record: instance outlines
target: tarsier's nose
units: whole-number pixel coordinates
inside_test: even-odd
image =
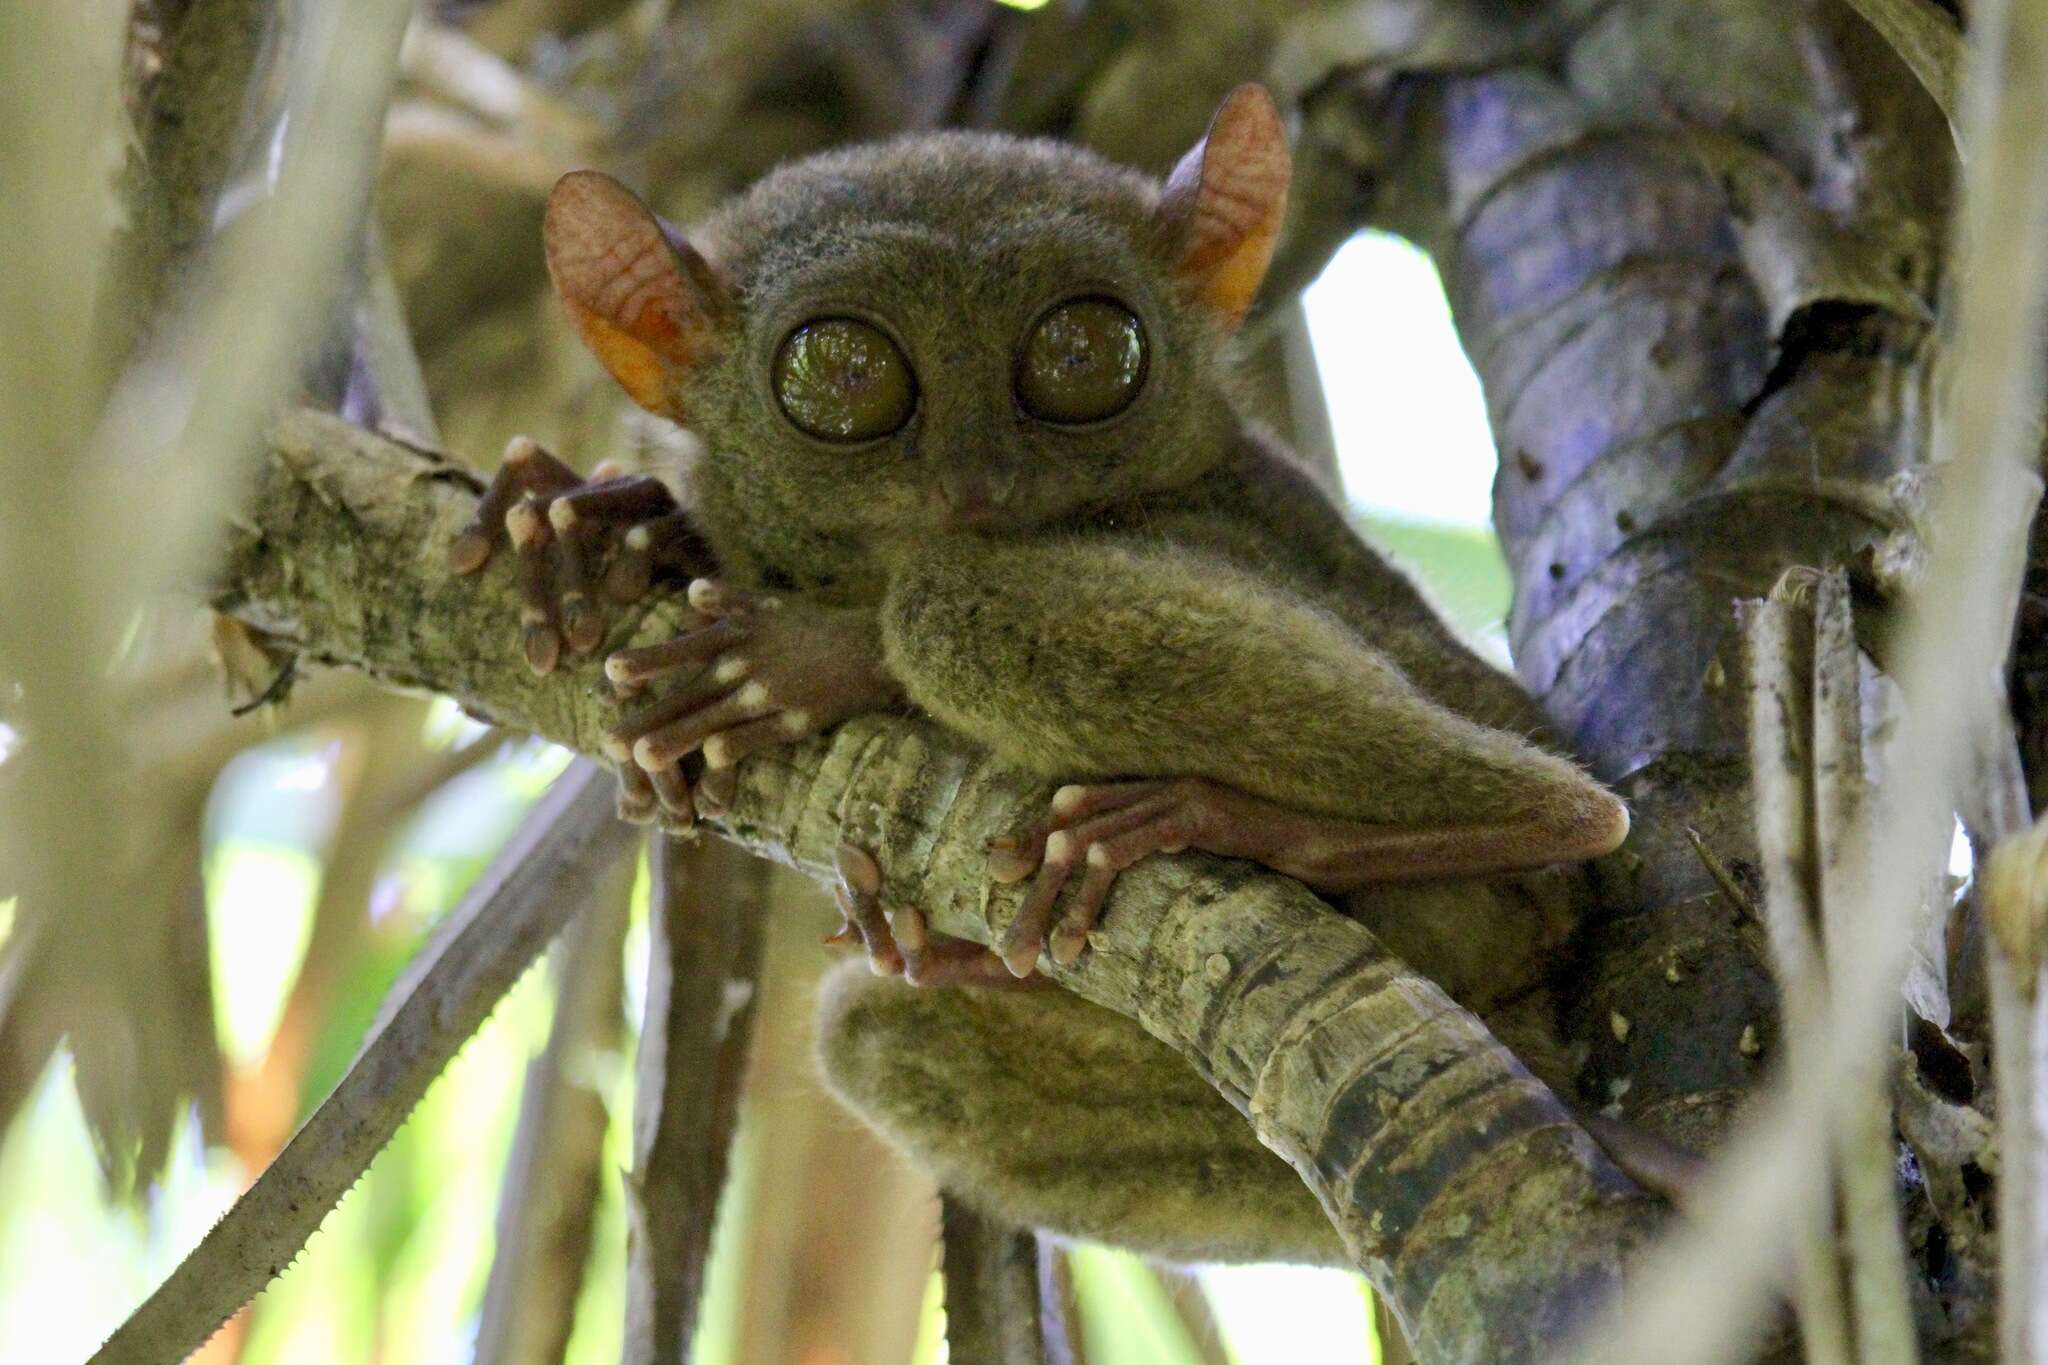
[[[971,526],[983,525],[998,519],[1015,489],[1016,481],[1013,471],[1000,467],[948,466],[939,472],[937,486],[943,512],[949,521],[956,525]]]

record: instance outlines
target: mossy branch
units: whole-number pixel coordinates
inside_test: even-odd
[[[1085,998],[1137,1020],[1180,1052],[1247,1114],[1265,1143],[1292,1163],[1323,1202],[1354,1260],[1391,1299],[1429,1359],[1510,1362],[1529,1358],[1613,1293],[1628,1255],[1656,1227],[1656,1204],[1616,1171],[1559,1100],[1495,1042],[1478,1021],[1297,883],[1242,864],[1189,854],[1149,859],[1120,878],[1093,952],[1055,977]],[[263,481],[234,546],[215,605],[292,641],[313,660],[359,669],[388,683],[448,693],[476,714],[592,754],[614,712],[595,656],[538,679],[520,659],[510,565],[498,562],[475,581],[451,576],[440,548],[468,515],[477,480],[462,467],[308,411],[279,424]],[[825,878],[842,839],[873,850],[887,873],[884,897],[923,906],[940,931],[980,939],[1016,911],[1017,891],[990,886],[983,867],[988,841],[1040,809],[1046,789],[932,724],[873,715],[745,766],[739,795],[720,832],[757,852]],[[664,598],[617,627],[611,645],[672,630],[678,607]]]

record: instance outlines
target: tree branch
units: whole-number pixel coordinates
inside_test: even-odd
[[[1052,974],[1083,997],[1130,1017],[1185,1054],[1318,1193],[1356,1262],[1388,1296],[1431,1359],[1524,1360],[1612,1294],[1627,1256],[1657,1225],[1656,1205],[1615,1170],[1559,1102],[1459,1007],[1295,882],[1240,864],[1190,854],[1149,859],[1120,878],[1106,924],[1081,964]],[[360,669],[390,684],[446,691],[474,713],[594,753],[613,707],[595,655],[540,679],[519,656],[510,564],[458,581],[444,567],[441,546],[469,514],[476,479],[440,457],[394,444],[321,414],[297,412],[278,427],[262,487],[234,548],[216,606],[297,642],[313,659]],[[724,836],[825,879],[840,840],[870,848],[886,870],[885,898],[924,906],[939,931],[982,939],[1014,913],[1022,890],[988,886],[983,864],[989,840],[1041,806],[1046,790],[929,723],[871,715],[826,736],[747,763]],[[614,630],[613,645],[674,630],[677,606],[665,598]]]

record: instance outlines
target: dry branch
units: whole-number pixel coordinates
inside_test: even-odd
[[[1444,1360],[1519,1361],[1581,1319],[1617,1287],[1625,1259],[1657,1223],[1655,1204],[1617,1173],[1560,1104],[1465,1012],[1296,883],[1237,864],[1183,854],[1150,860],[1121,878],[1107,926],[1083,963],[1055,975],[1082,996],[1134,1018],[1180,1051],[1250,1116],[1265,1143],[1291,1162],[1323,1200],[1358,1265],[1386,1291],[1426,1351]],[[315,659],[360,668],[388,682],[447,691],[479,714],[593,752],[611,711],[594,661],[535,679],[518,655],[509,566],[497,566],[478,584],[448,575],[439,549],[468,512],[474,480],[458,467],[311,413],[297,413],[278,427],[267,477],[234,552],[218,606],[296,641]],[[983,938],[1014,911],[1017,895],[988,888],[982,863],[989,839],[1037,808],[1045,791],[927,723],[868,716],[818,740],[748,764],[726,835],[822,879],[842,838],[870,847],[887,871],[885,897],[926,907],[940,931]],[[674,606],[657,603],[637,625],[643,633],[666,630]]]

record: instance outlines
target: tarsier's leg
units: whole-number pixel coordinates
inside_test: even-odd
[[[1315,1200],[1290,1166],[1258,1143],[1246,1120],[1197,1076],[1187,1062],[1135,1024],[1063,991],[918,990],[850,963],[829,975],[820,996],[819,1052],[827,1083],[844,1102],[968,1202],[1016,1224],[1109,1241],[1178,1262],[1272,1260],[1341,1264],[1341,1245]]]
[[[997,946],[1017,974],[1029,972],[1043,943],[1062,965],[1077,961],[1118,874],[1149,854],[1193,849],[1262,863],[1325,894],[1339,895],[1373,884],[1477,877],[1541,866],[1605,851],[1605,833],[1576,849],[1536,819],[1430,829],[1406,829],[1305,814],[1218,783],[1197,779],[1135,781],[1062,787],[1053,797],[1050,814],[1023,835],[999,839],[991,849],[990,872],[997,881],[1012,882],[1037,874],[1022,906]],[[1080,878],[1061,902],[1077,870]]]

